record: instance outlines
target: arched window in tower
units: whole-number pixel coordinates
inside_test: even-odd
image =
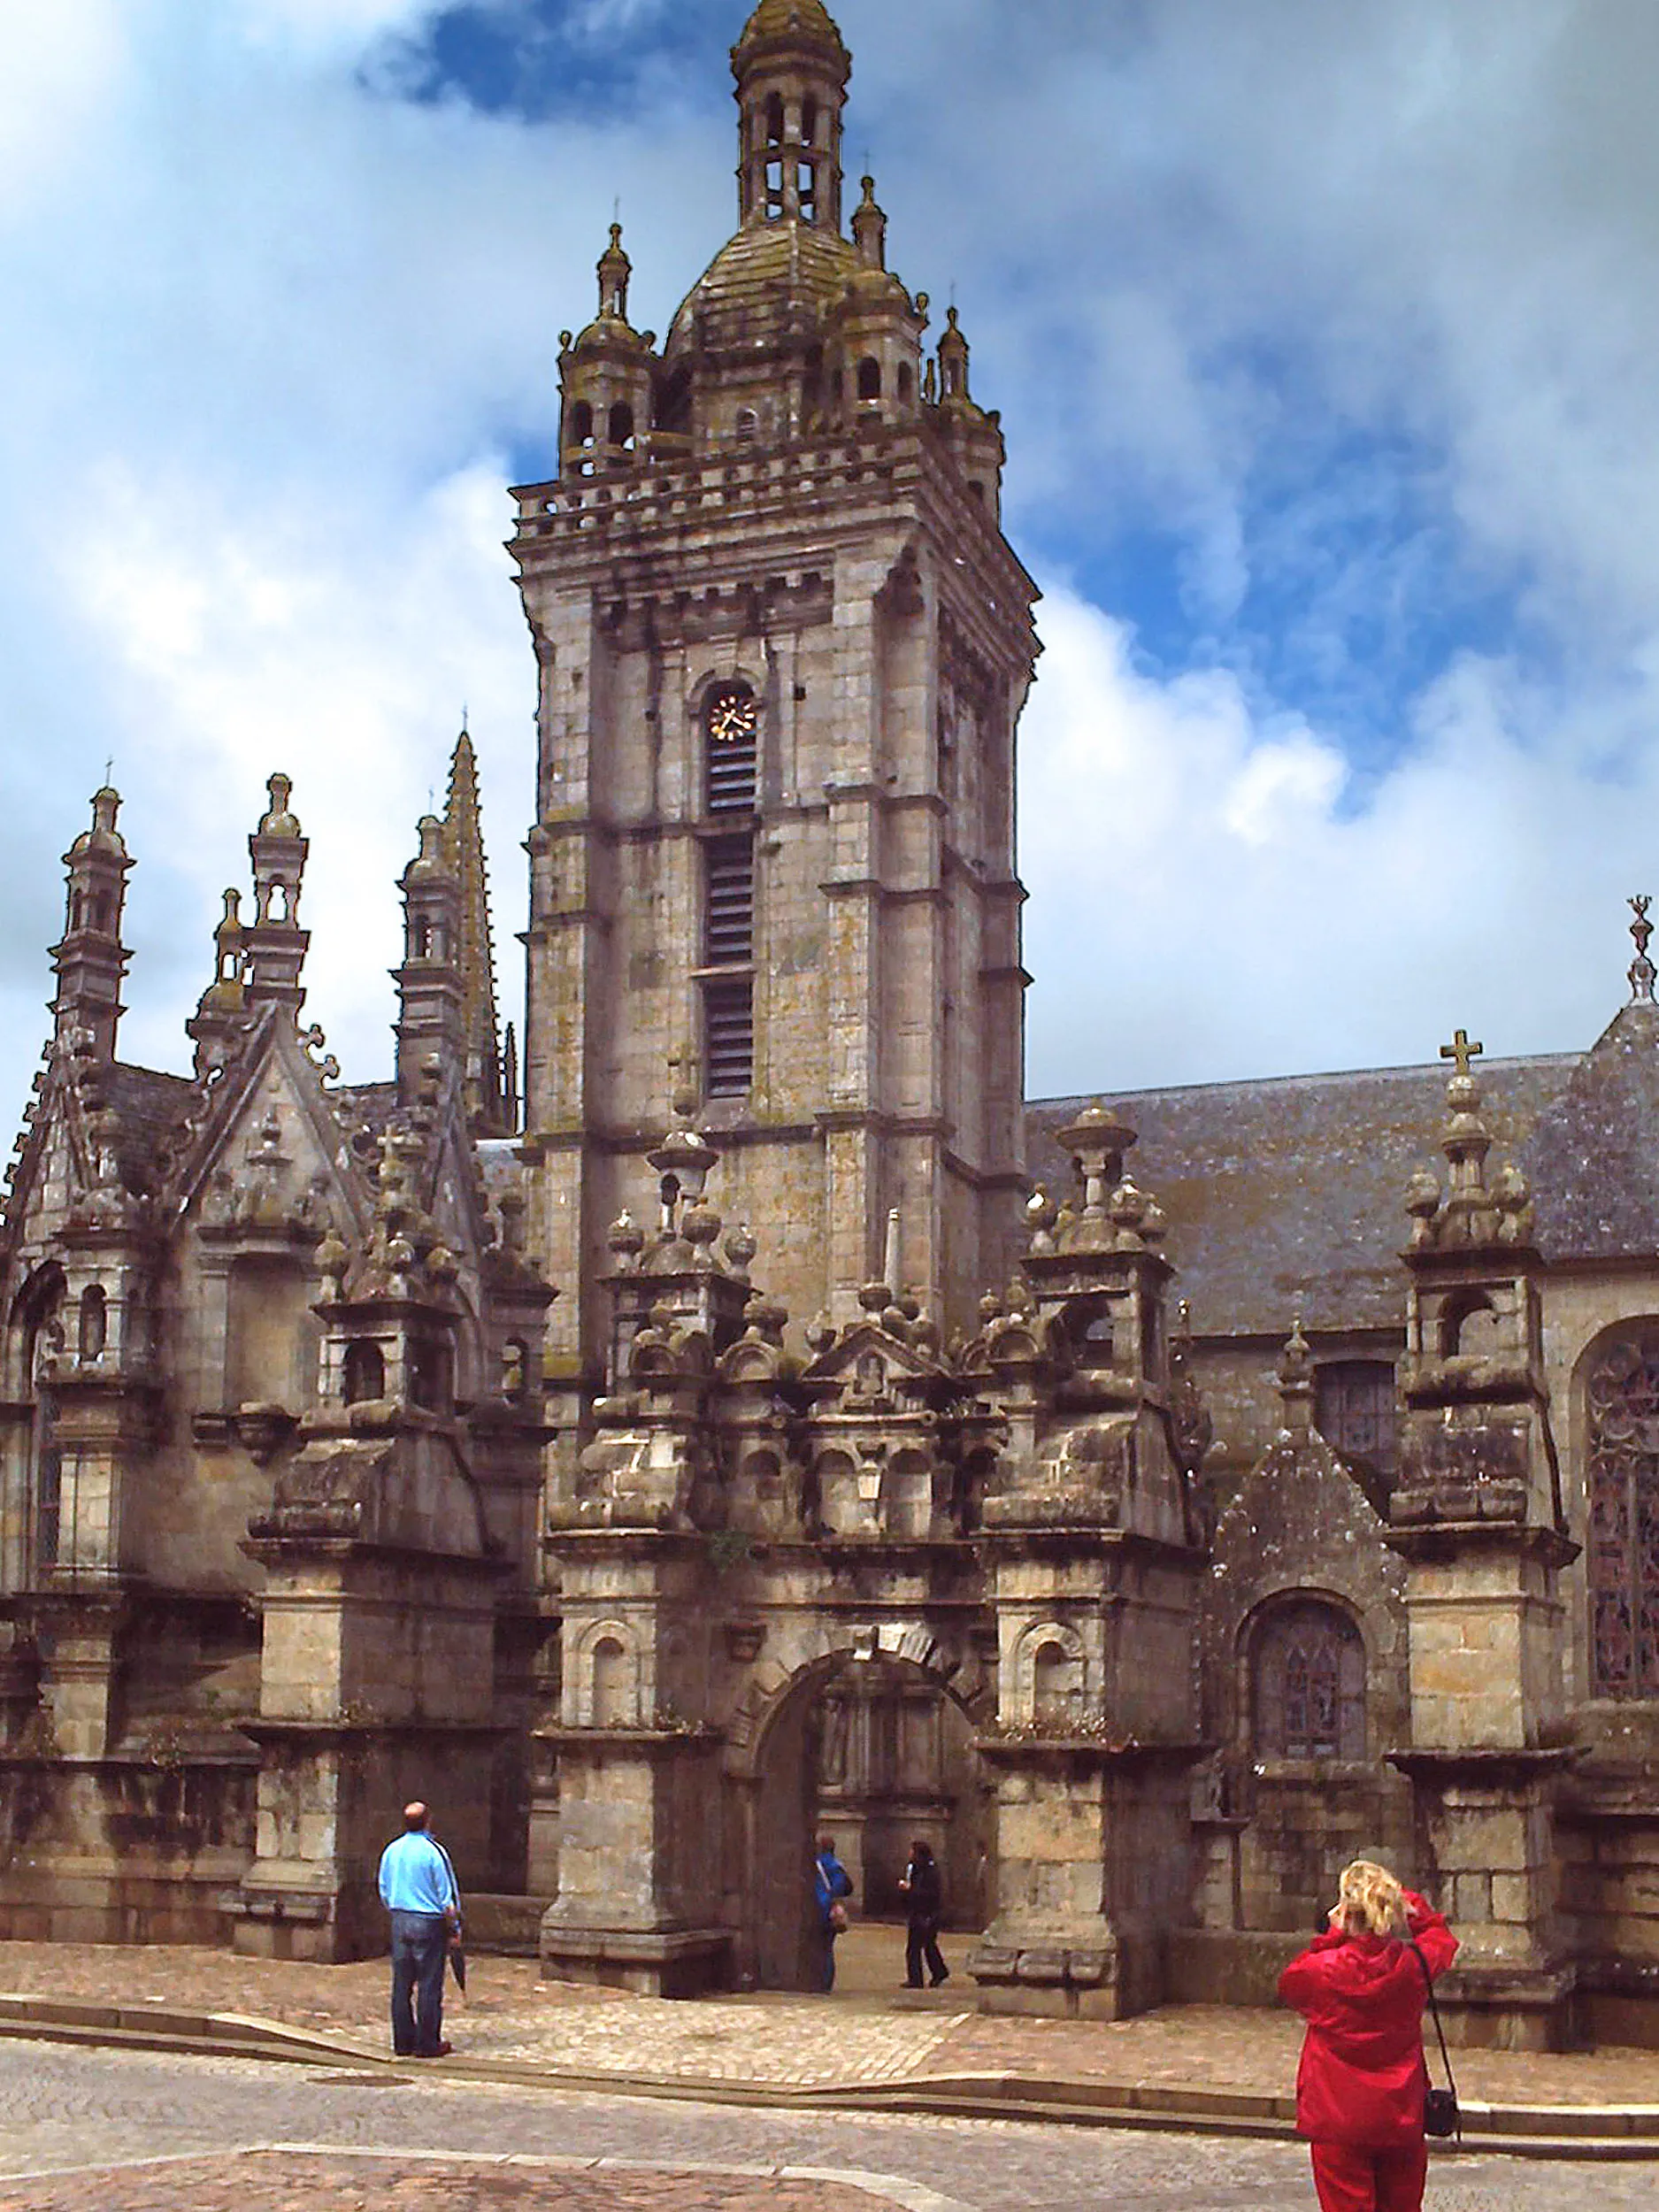
[[[816,221],[817,211],[816,200],[817,180],[816,165],[810,161],[802,161],[797,164],[796,189],[798,209],[803,219],[809,222]]]
[[[809,146],[816,146],[818,142],[820,110],[817,101],[810,96],[803,99],[802,110],[801,135],[803,142]]]
[[[710,812],[752,810],[756,798],[759,705],[751,688],[746,683],[735,682],[719,687],[709,696],[703,712],[707,803]]]
[[[635,426],[634,410],[626,402],[618,402],[611,407],[608,426],[610,445],[616,449],[632,450],[635,439]]]
[[[882,382],[880,364],[875,357],[867,357],[860,361],[857,371],[857,395],[860,402],[879,401],[881,396]]]
[[[81,1293],[79,1310],[79,1356],[83,1363],[96,1362],[103,1355],[107,1337],[107,1303],[105,1292],[99,1285],[90,1285]]]
[[[1624,1700],[1659,1698],[1659,1321],[1623,1329],[1615,1340],[1594,1351],[1586,1380],[1592,1696]]]
[[[755,833],[751,818],[757,798],[758,703],[749,685],[734,681],[714,689],[705,703],[703,717],[706,799],[710,813],[749,816],[748,825],[709,841],[704,848],[703,974],[703,1057],[706,1092],[710,1097],[742,1096],[751,1088],[754,1067],[753,973],[755,907]]]
[[[901,363],[897,371],[897,394],[901,402],[908,403],[913,396],[914,380],[912,369],[908,363]]]
[[[569,411],[567,448],[584,457],[590,456],[595,442],[595,421],[593,407],[586,399],[573,403]],[[577,473],[587,474],[592,473],[591,457],[584,457],[576,462]]]
[[[342,1382],[345,1402],[349,1405],[378,1401],[386,1395],[384,1357],[379,1346],[370,1340],[354,1340],[347,1345],[344,1356]]]
[[[1274,1607],[1261,1622],[1253,1639],[1251,1699],[1253,1748],[1257,1757],[1359,1762],[1366,1757],[1365,1652],[1358,1629],[1341,1609],[1320,1599],[1297,1598]]]
[[[765,127],[767,144],[775,146],[782,143],[785,131],[785,107],[781,93],[773,93],[767,100],[765,110]]]

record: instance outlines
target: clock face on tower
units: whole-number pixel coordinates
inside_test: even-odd
[[[715,693],[705,708],[708,735],[714,745],[733,746],[754,741],[757,725],[757,703],[752,693],[745,687],[732,687]]]

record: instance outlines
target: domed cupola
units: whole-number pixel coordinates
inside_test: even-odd
[[[833,313],[833,346],[829,380],[830,412],[841,424],[895,423],[913,419],[919,408],[920,338],[927,322],[927,296],[922,293],[913,301],[902,282],[886,267],[886,216],[875,200],[873,178],[862,179],[863,198],[851,220],[857,265]]]
[[[632,265],[622,247],[620,224],[611,225],[609,247],[597,264],[599,296],[597,318],[572,341],[569,333],[562,334],[560,477],[591,476],[601,469],[625,466],[644,452],[652,419],[653,334],[635,332],[627,320],[627,294]]]
[[[839,30],[819,0],[759,0],[731,57],[741,113],[740,204],[743,223],[796,219],[838,234],[841,227],[841,120],[852,61]]]

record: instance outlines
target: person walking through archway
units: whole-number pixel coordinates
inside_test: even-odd
[[[1296,2129],[1310,2142],[1314,2181],[1322,2212],[1420,2212],[1426,2173],[1425,2103],[1427,2082],[1421,2028],[1430,1983],[1448,1967],[1459,1947],[1443,1917],[1379,1864],[1358,1860],[1343,1870],[1326,1930],[1283,1971],[1278,1992],[1308,2023],[1296,2090]]]
[[[836,1855],[833,1838],[826,1834],[819,1836],[814,1870],[814,1886],[821,1946],[820,1987],[826,1993],[833,1990],[835,1975],[835,1940],[849,1924],[844,1901],[853,1893],[853,1884],[849,1873]]]
[[[937,1940],[942,1916],[942,1878],[930,1846],[923,1839],[914,1839],[905,1875],[898,1885],[907,1901],[906,1985],[914,1989],[923,1987],[923,1970],[926,1965],[931,1986],[937,1988],[949,1978]]]

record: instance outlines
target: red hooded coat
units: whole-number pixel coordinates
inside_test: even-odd
[[[1422,1963],[1409,1945],[1394,1938],[1354,1937],[1329,1929],[1285,1970],[1278,1987],[1280,1998],[1302,2014],[1308,2024],[1297,2080],[1297,2131],[1314,2142],[1385,2150],[1412,2142],[1422,2135],[1425,2078],[1421,2031],[1427,1992]],[[1449,1965],[1459,1947],[1443,1918],[1414,1893],[1404,1893],[1410,1932],[1435,1978]]]

